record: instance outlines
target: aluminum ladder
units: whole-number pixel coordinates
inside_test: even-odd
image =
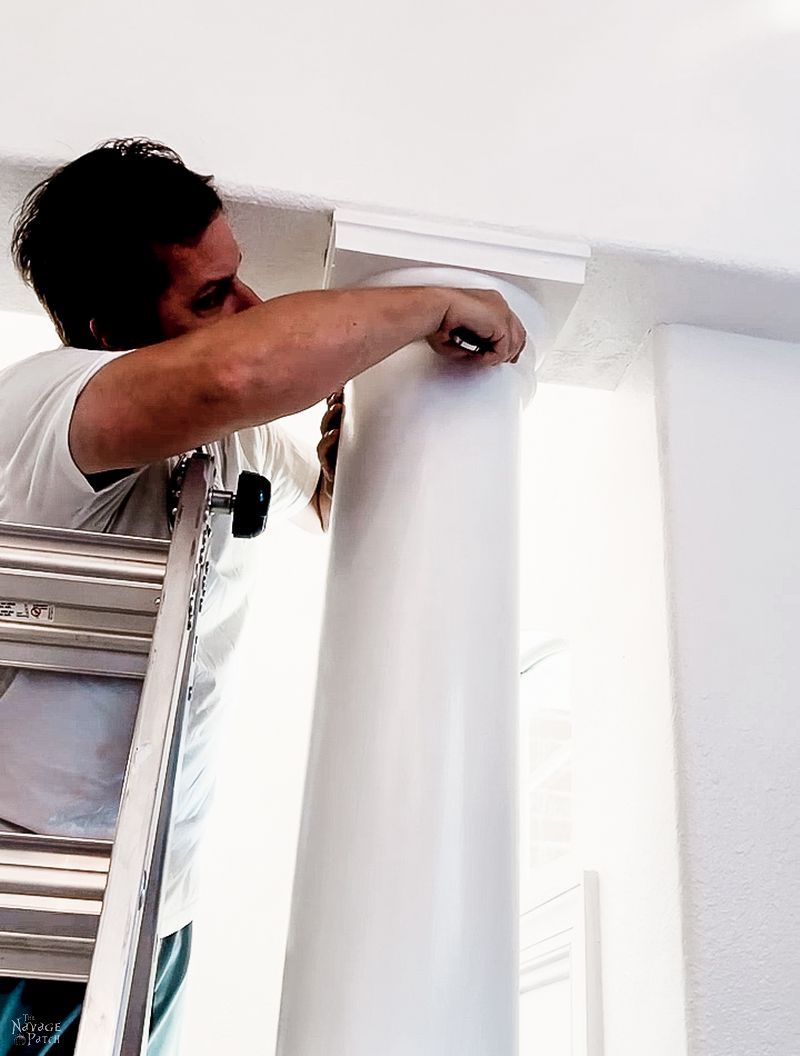
[[[22,833],[0,833],[0,976],[87,982],[75,1051],[76,1056],[139,1056],[146,1051],[157,946],[157,922],[174,786],[180,763],[184,719],[191,696],[197,617],[203,602],[213,510],[233,513],[233,535],[249,538],[263,531],[269,502],[269,481],[255,473],[241,473],[236,494],[213,488],[213,457],[200,450],[182,459],[172,479],[167,509],[173,527],[170,541],[15,524],[0,524],[0,666],[140,679],[142,686],[113,841]]]

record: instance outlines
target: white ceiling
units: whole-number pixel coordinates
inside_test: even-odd
[[[593,244],[633,244],[717,261],[798,268],[797,176],[800,148],[797,132],[800,20],[798,0],[533,0],[408,0],[402,7],[358,0],[302,0],[281,4],[247,0],[222,8],[213,0],[141,0],[125,6],[101,0],[4,4],[0,53],[0,150],[37,157],[74,157],[108,136],[146,134],[175,146],[193,167],[230,181],[321,196],[328,200],[588,240]]]

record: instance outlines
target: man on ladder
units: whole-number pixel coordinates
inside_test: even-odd
[[[234,491],[240,470],[262,472],[272,483],[272,511],[325,528],[329,513],[344,382],[406,345],[426,336],[435,352],[455,360],[469,356],[450,336],[462,327],[492,343],[480,362],[487,367],[515,359],[524,345],[525,331],[495,292],[418,287],[305,292],[262,301],[237,275],[241,256],[211,179],[193,172],[167,147],[144,140],[114,140],[54,172],[28,195],[16,222],[12,250],[21,275],[33,286],[63,343],[0,372],[0,521],[168,539],[168,483],[180,455],[204,444],[212,455],[221,487]],[[0,668],[0,827],[16,831],[112,838],[140,687],[128,679],[80,677],[57,681],[46,673]],[[197,888],[194,864],[213,785],[212,763],[224,673],[242,623],[247,585],[247,543],[219,532],[212,535],[207,601],[198,623],[198,654],[173,809],[169,853],[158,921],[159,947],[148,1053],[178,1056],[179,1002],[186,974]],[[47,1036],[67,1052],[80,1015],[81,985],[0,979],[0,1056],[14,1040],[6,1027],[13,1017],[31,1016],[59,1026]],[[274,421],[328,398],[317,462],[310,461]]]

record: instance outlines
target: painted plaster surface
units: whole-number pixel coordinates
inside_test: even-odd
[[[692,1056],[787,1056],[800,1050],[800,943],[800,765],[800,652],[797,645],[800,628],[800,440],[797,409],[800,404],[800,346],[684,327],[668,327],[658,336],[658,378],[666,493],[666,521],[678,731],[690,1048]]]
[[[568,3],[499,1],[489,9],[480,0],[407,0],[402,9],[347,0],[333,5],[317,0],[278,5],[246,0],[224,12],[210,0],[147,0],[127,6],[92,0],[43,3],[5,5],[0,73],[0,149],[7,155],[58,159],[73,156],[109,135],[149,134],[173,144],[197,167],[241,187],[361,204],[585,238],[596,244],[646,246],[714,260],[797,271],[796,177],[799,144],[795,134],[800,16],[793,0],[573,0]]]

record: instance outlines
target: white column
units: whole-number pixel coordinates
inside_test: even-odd
[[[476,365],[446,362],[422,342],[407,347],[348,385],[332,527],[332,544],[316,703],[288,945],[278,1045],[280,1056],[513,1056],[517,1047],[518,940],[517,873],[518,584],[518,438],[521,403],[533,386],[533,348],[516,365],[482,370]],[[539,306],[528,295],[490,276],[442,269],[415,269],[382,276],[371,284],[421,283],[500,288],[525,323],[533,343],[543,324]]]

